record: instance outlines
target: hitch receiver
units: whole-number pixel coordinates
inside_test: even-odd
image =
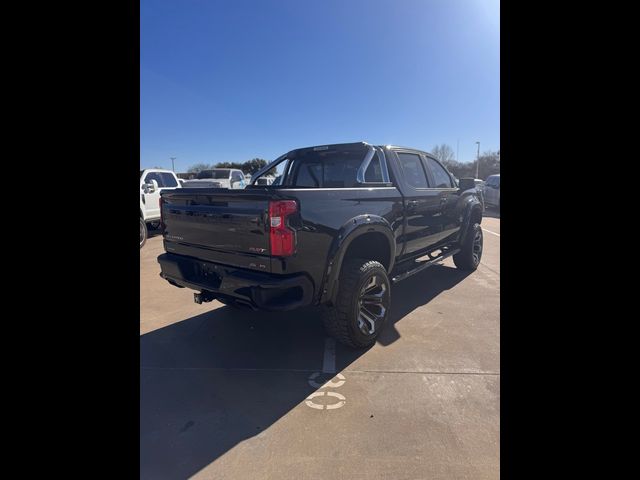
[[[202,304],[204,302],[210,302],[216,298],[210,293],[205,291],[198,293],[194,293],[194,302],[198,304]]]

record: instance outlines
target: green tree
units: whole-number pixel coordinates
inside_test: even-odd
[[[243,166],[243,164],[236,162],[219,162],[217,163],[216,163],[214,168],[225,168],[238,169],[242,170]]]
[[[243,172],[246,173],[253,174],[268,164],[266,160],[259,158],[255,158],[243,163],[242,168]]]

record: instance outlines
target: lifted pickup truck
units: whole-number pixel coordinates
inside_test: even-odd
[[[172,285],[194,289],[194,300],[199,303],[216,299],[228,305],[259,310],[288,310],[309,305],[321,306],[326,330],[339,341],[353,347],[366,347],[374,343],[387,319],[391,303],[390,286],[450,256],[458,268],[475,271],[480,261],[483,247],[481,202],[473,179],[460,179],[458,187],[444,166],[428,153],[414,149],[394,146],[375,146],[361,142],[301,148],[286,153],[255,174],[249,186],[242,190],[185,188],[161,192],[161,205],[165,253],[158,257],[162,277]],[[271,185],[257,185],[260,178],[268,175],[276,178]]]

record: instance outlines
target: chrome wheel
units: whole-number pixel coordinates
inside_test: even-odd
[[[473,246],[472,250],[473,260],[476,265],[480,263],[481,255],[482,257],[483,242],[482,229],[478,228],[474,236],[473,242]]]
[[[360,292],[358,308],[358,326],[361,332],[368,335],[374,334],[379,326],[383,323],[388,306],[387,286],[379,275],[373,275],[362,288]]]

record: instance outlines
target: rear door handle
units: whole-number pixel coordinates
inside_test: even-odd
[[[408,201],[408,207],[411,208],[415,208],[419,205],[419,201],[415,200],[412,200]]]
[[[447,198],[446,196],[442,196],[440,199],[440,203],[443,204],[447,202]]]

